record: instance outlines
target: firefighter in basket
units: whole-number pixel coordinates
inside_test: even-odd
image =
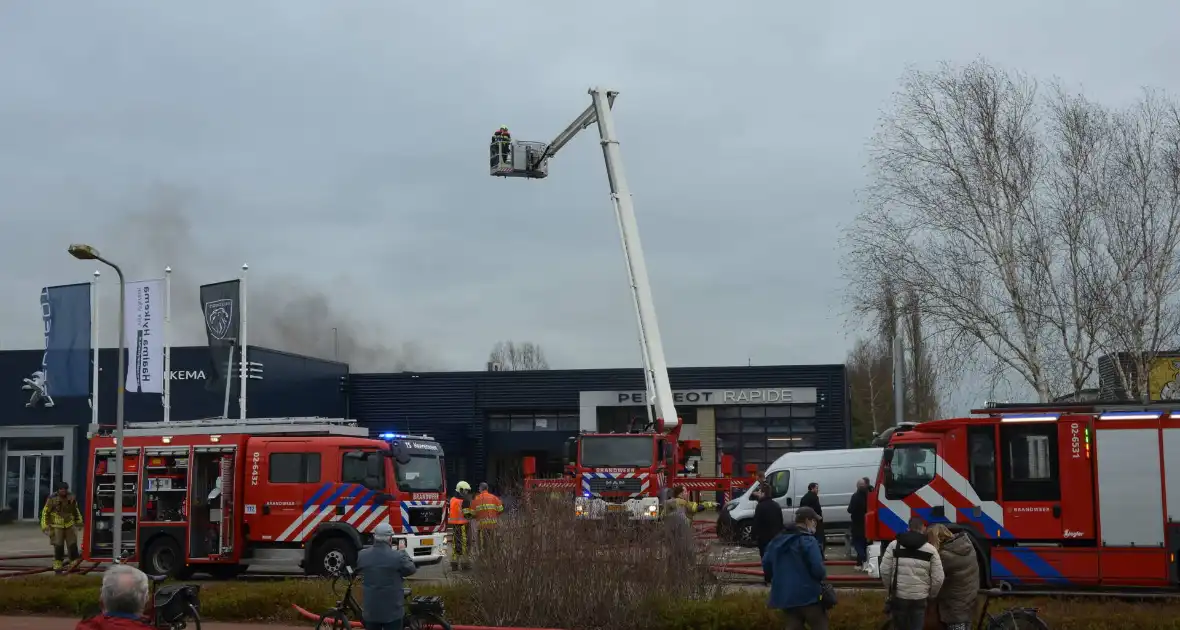
[[[450,552],[451,557],[450,564],[452,570],[460,570],[466,564],[469,548],[469,537],[470,519],[474,514],[471,508],[471,485],[465,481],[459,481],[455,488],[455,496],[450,499],[448,506],[448,514],[447,523],[451,541]]]
[[[60,481],[56,487],[56,493],[48,497],[41,513],[40,524],[42,532],[49,536],[54,550],[53,570],[59,575],[65,571],[63,565],[67,547],[71,564],[76,563],[80,558],[75,528],[81,526],[83,519],[79,506],[74,496],[70,493],[68,484]]]

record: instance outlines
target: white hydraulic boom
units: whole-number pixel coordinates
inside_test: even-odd
[[[548,173],[548,161],[581,131],[597,123],[610,187],[639,325],[639,334],[644,363],[646,387],[650,396],[649,407],[654,405],[657,417],[656,430],[667,434],[678,428],[680,420],[674,405],[658,323],[632,200],[624,173],[611,110],[618,92],[595,87],[589,90],[592,104],[546,146],[535,142],[513,141],[504,159],[498,159],[494,144],[491,175],[503,177],[545,178]]]

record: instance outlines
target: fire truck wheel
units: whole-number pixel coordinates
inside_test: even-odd
[[[357,559],[357,551],[349,540],[338,537],[331,537],[320,542],[315,549],[313,556],[313,561],[309,571],[313,573],[328,577],[338,575],[345,566],[355,566]]]
[[[154,575],[165,575],[169,577],[180,577],[185,565],[180,548],[176,541],[169,537],[165,536],[157,539],[150,544],[145,554],[144,563],[145,572]]]

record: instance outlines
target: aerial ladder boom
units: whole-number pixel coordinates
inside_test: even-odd
[[[597,123],[605,163],[639,325],[639,336],[644,360],[645,384],[654,396],[648,403],[656,408],[656,431],[667,434],[678,432],[680,420],[675,409],[659,327],[630,191],[625,177],[611,109],[618,92],[596,87],[589,90],[592,104],[541,151],[536,151],[534,142],[531,153],[525,150],[521,155],[529,156],[521,169],[519,164],[493,166],[493,176],[540,178],[547,177],[549,158],[553,157],[581,131]]]

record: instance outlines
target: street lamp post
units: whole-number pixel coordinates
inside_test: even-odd
[[[72,256],[80,260],[96,260],[110,267],[116,272],[119,284],[117,378],[116,426],[115,433],[115,488],[113,522],[112,559],[118,559],[122,552],[124,475],[124,408],[126,367],[125,346],[126,342],[124,326],[125,308],[125,277],[119,266],[101,256],[94,247],[83,244],[71,244],[67,250]]]

